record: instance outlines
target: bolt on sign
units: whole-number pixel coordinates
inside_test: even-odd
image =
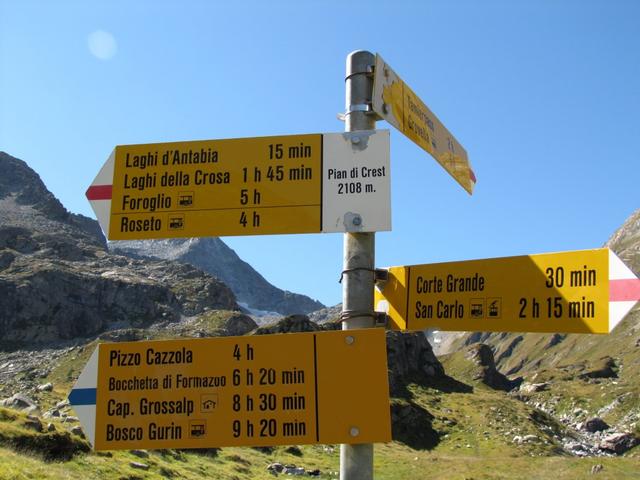
[[[383,130],[349,133],[297,135],[116,146],[87,192],[87,196],[106,236],[111,240],[124,240],[183,237],[390,230],[390,192],[389,131]]]
[[[387,442],[391,440],[385,332],[381,329],[358,330],[198,339],[100,344],[91,357],[68,398],[95,450],[145,448],[207,448],[229,446],[264,446],[271,445]]]
[[[389,268],[389,280],[376,286],[375,303],[378,310],[387,312],[395,329],[404,330],[422,330],[428,328],[451,331],[524,332],[610,333],[640,298],[640,281],[610,249],[575,251]]]
[[[384,61],[380,55],[376,53],[372,108],[379,116],[390,123],[416,144],[435,158],[456,181],[471,195],[477,180],[470,165],[466,151],[458,141],[413,91]]]

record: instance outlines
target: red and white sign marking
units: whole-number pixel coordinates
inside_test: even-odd
[[[115,163],[115,149],[114,149],[87,191],[86,196],[90,203],[100,225],[105,233],[108,234],[109,229],[112,195],[112,187]]]
[[[609,310],[610,332],[614,329],[620,321],[624,318],[640,299],[640,280],[635,275],[617,256],[613,251],[609,250]]]

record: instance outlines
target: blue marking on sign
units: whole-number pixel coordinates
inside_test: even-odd
[[[71,405],[96,405],[97,388],[80,388],[78,389],[74,389],[69,393],[68,399]]]

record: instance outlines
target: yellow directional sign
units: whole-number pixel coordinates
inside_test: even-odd
[[[110,240],[126,240],[162,238],[328,232],[343,231],[374,231],[390,229],[390,209],[389,136],[387,131],[357,132],[362,138],[355,149],[353,139],[343,134],[312,134],[117,146],[87,191],[87,196],[105,233]],[[351,217],[358,217],[357,222],[350,222]]]
[[[434,157],[447,171],[468,193],[472,194],[477,179],[471,167],[465,150],[456,139],[406,83],[386,64],[379,54],[376,54],[373,97],[373,110],[384,119],[393,125],[415,143]]]
[[[101,344],[88,364],[69,397],[96,449],[167,448],[202,448],[228,446],[258,446],[288,444],[386,442],[391,440],[385,337],[383,329],[360,330],[184,340]]]
[[[620,260],[608,249],[578,251],[389,268],[389,280],[375,290],[377,310],[387,311],[394,328],[402,330],[420,330],[430,328],[448,331],[536,332],[609,333],[640,297],[640,282]]]

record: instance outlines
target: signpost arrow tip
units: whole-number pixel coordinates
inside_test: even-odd
[[[611,332],[619,323],[624,318],[640,299],[640,280],[622,261],[612,250],[609,250],[609,331]]]
[[[83,430],[87,438],[92,445],[95,445],[95,429],[96,407],[97,380],[98,370],[98,357],[99,347],[96,347],[89,360],[75,384],[68,397],[68,401],[73,408],[81,424]]]

